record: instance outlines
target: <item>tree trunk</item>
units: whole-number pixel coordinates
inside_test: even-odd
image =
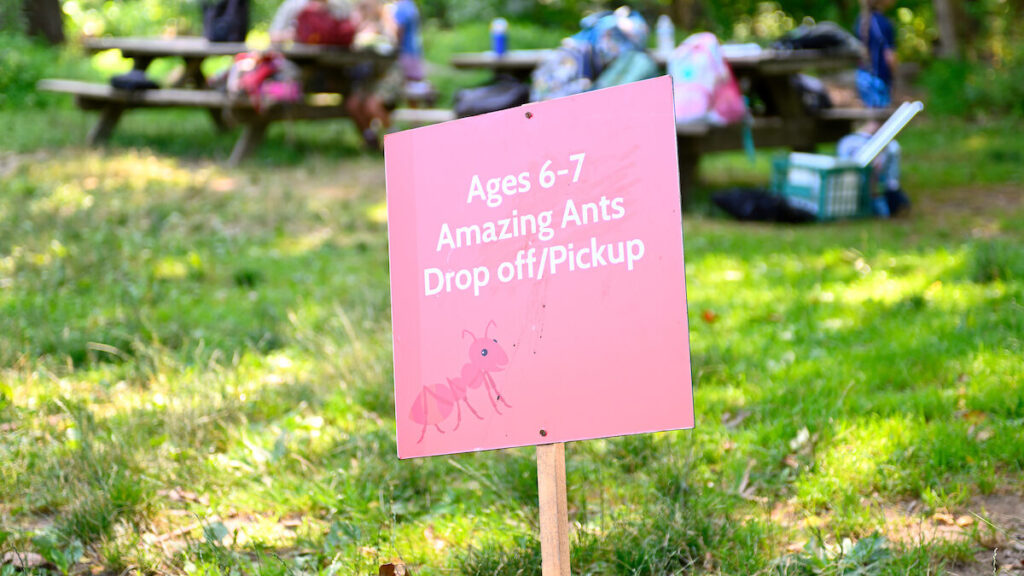
[[[933,3],[939,36],[939,56],[945,58],[954,58],[958,56],[959,52],[956,25],[956,17],[951,4],[951,0],[933,0]]]
[[[687,32],[689,32],[696,28],[702,15],[702,8],[700,0],[672,0],[671,15],[677,27]]]
[[[42,37],[52,44],[60,44],[64,42],[65,38],[60,0],[24,0],[23,7],[26,16],[27,28],[29,35]]]

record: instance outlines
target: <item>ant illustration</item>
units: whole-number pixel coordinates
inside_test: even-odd
[[[484,386],[495,412],[501,416],[498,401],[511,408],[498,389],[491,373],[504,370],[509,360],[506,352],[498,343],[497,339],[490,338],[488,334],[492,325],[496,327],[496,323],[492,320],[486,325],[484,336],[478,339],[468,328],[463,330],[463,339],[467,334],[473,339],[468,352],[469,362],[463,365],[458,378],[446,378],[447,383],[427,384],[414,400],[409,419],[424,426],[417,444],[423,441],[428,426],[433,425],[440,433],[444,433],[439,424],[449,418],[454,407],[457,418],[453,431],[459,428],[461,421],[461,408],[459,404],[464,403],[473,415],[480,420],[485,419],[470,405],[467,391]]]

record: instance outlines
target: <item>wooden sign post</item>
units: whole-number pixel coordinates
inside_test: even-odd
[[[570,546],[567,501],[567,489],[565,465],[565,443],[537,445],[537,462],[542,568],[542,576],[570,576]]]
[[[569,547],[564,442],[693,427],[693,420],[678,165],[671,79],[663,77],[389,135],[385,140],[398,457],[405,458],[537,445],[544,575],[569,575]]]

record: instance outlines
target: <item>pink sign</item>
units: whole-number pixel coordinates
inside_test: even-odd
[[[693,427],[693,417],[676,139],[671,79],[660,78],[390,135],[385,142],[394,346],[398,456],[403,458],[551,443]]]

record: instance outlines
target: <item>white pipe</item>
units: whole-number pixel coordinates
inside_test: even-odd
[[[920,101],[903,103],[873,135],[867,142],[856,154],[853,159],[860,167],[867,167],[875,158],[889,143],[924,106]]]

